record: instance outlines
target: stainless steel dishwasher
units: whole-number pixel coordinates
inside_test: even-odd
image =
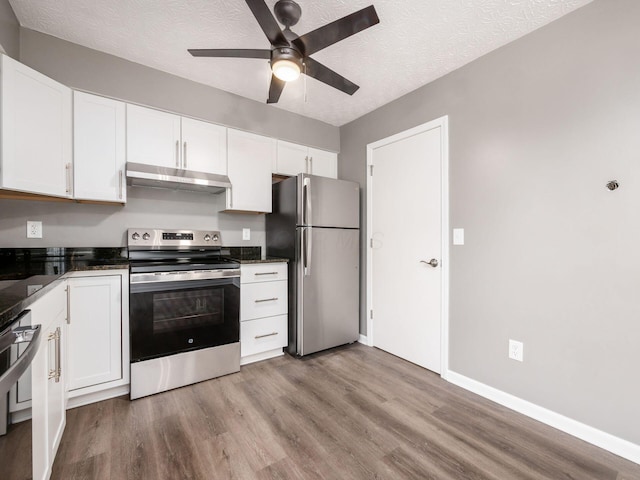
[[[5,435],[7,431],[8,417],[8,397],[10,389],[19,379],[29,366],[38,349],[41,329],[39,325],[31,325],[31,310],[23,310],[0,334],[0,435]]]

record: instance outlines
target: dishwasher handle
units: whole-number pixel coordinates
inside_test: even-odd
[[[12,343],[21,343],[28,340],[25,339],[30,337],[29,344],[25,350],[4,374],[0,378],[0,395],[5,395],[28,368],[37,352],[40,340],[41,330],[41,325],[37,325],[29,327],[21,328],[14,334],[15,330],[7,332],[3,338],[7,335],[13,340]]]

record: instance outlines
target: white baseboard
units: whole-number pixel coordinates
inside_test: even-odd
[[[111,388],[79,395],[70,396],[67,403],[67,410],[94,403],[129,394],[130,389],[128,384]]]
[[[446,375],[446,380],[454,384],[522,414],[583,440],[633,462],[640,464],[640,446],[567,417],[492,387],[449,370]]]
[[[359,336],[358,343],[365,344],[363,345],[371,346],[369,343],[367,336],[360,334]]]
[[[282,347],[275,349],[243,357],[242,357],[240,362],[241,366],[260,361],[273,358],[284,355],[284,352]]]

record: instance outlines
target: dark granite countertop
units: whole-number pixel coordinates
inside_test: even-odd
[[[4,329],[13,318],[52,288],[58,279],[68,272],[79,271],[117,269],[127,269],[129,265],[126,248],[6,248],[0,249],[0,330]]]

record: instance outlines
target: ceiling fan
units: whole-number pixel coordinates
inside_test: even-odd
[[[278,0],[274,7],[275,19],[264,0],[245,0],[271,44],[271,49],[191,49],[187,51],[196,57],[231,57],[265,59],[271,62],[272,76],[267,103],[277,103],[279,99],[286,82],[296,79],[303,73],[350,95],[360,87],[309,56],[312,54],[378,23],[379,19],[373,5],[358,11],[303,35],[299,36],[290,29],[301,17],[301,8],[294,0]],[[282,31],[276,20],[286,27]]]

